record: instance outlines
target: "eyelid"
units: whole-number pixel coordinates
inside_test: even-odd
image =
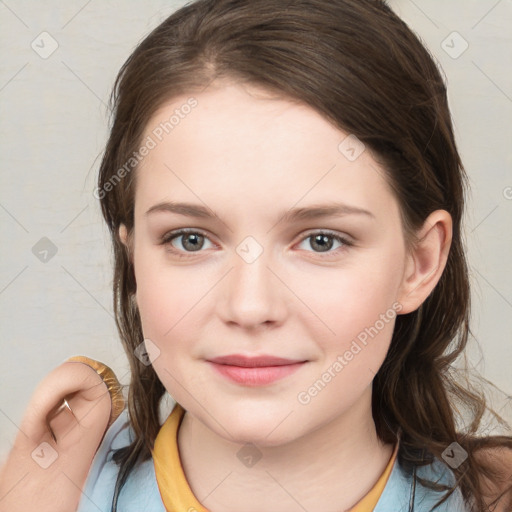
[[[316,229],[311,229],[302,234],[300,241],[302,241],[307,238],[315,234],[321,234],[328,235],[341,240],[348,245],[354,243],[349,235],[342,233],[330,229],[314,228]]]

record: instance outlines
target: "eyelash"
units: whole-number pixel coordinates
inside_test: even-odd
[[[168,250],[179,258],[188,258],[195,252],[202,252],[201,250],[197,251],[183,251],[175,249],[171,244],[171,241],[182,235],[189,234],[199,234],[209,239],[208,235],[204,232],[198,229],[189,228],[187,229],[181,229],[164,234],[161,238],[160,244],[168,246]],[[349,247],[353,245],[353,243],[347,239],[335,233],[328,230],[317,230],[319,231],[314,231],[303,237],[299,242],[300,243],[316,235],[326,235],[341,243],[344,247]],[[338,250],[343,250],[343,246],[333,251],[329,250],[324,254],[320,252],[308,251],[306,252],[313,252],[321,257],[327,257],[333,254]]]

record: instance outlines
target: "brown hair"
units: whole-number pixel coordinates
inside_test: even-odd
[[[153,444],[160,427],[158,409],[165,389],[151,366],[145,366],[133,353],[143,339],[140,317],[133,299],[136,283],[130,253],[121,241],[117,229],[124,223],[130,235],[133,229],[136,170],[124,174],[115,186],[106,187],[139,147],[148,121],[157,109],[174,97],[203,89],[215,78],[225,77],[255,84],[312,107],[345,132],[354,134],[370,149],[386,171],[400,205],[406,239],[410,241],[430,213],[441,208],[452,214],[453,237],[446,268],[434,290],[417,311],[398,316],[388,354],[373,382],[373,417],[380,440],[394,444],[400,434],[399,464],[409,469],[433,462],[455,440],[469,453],[468,459],[452,472],[466,502],[473,512],[498,503],[497,488],[504,488],[499,478],[505,470],[488,456],[492,447],[512,448],[512,438],[506,436],[480,437],[476,434],[486,407],[485,398],[469,385],[457,381],[452,364],[463,353],[470,333],[469,322],[470,291],[461,230],[466,178],[456,147],[443,79],[431,56],[411,30],[382,0],[199,0],[179,9],[149,34],[132,53],[118,74],[112,95],[113,125],[100,168],[98,184],[102,211],[112,235],[115,261],[114,280],[114,304],[117,326],[129,360],[132,374],[128,400],[129,417],[136,439],[128,446],[116,452],[114,459],[120,466],[113,502],[115,512],[120,491],[134,465],[150,458]],[[455,412],[463,406],[472,417],[464,431],[457,431]],[[501,493],[500,505],[512,507],[512,485]],[[439,502],[444,502],[455,489],[421,481],[425,485],[446,492]],[[492,495],[484,489],[483,478],[494,485]]]

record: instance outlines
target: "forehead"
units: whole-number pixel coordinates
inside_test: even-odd
[[[396,208],[394,196],[386,180],[385,174],[366,149],[355,159],[362,146],[357,146],[357,140],[340,130],[309,106],[274,95],[260,88],[234,83],[211,85],[204,92],[175,97],[156,112],[146,126],[144,140],[152,140],[152,148],[137,169],[136,210],[149,207],[155,202],[173,199],[197,201],[200,197],[217,202],[216,206],[227,201],[267,209],[277,204],[292,206],[299,201],[310,203],[329,199],[349,202],[363,208]],[[347,144],[357,152],[347,153]]]

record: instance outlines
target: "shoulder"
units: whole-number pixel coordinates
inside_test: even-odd
[[[450,467],[435,457],[433,462],[428,465],[417,468],[417,476],[423,480],[453,487],[456,485],[456,477]],[[424,507],[433,507],[448,491],[436,491],[417,482],[416,487],[416,496],[415,502]],[[457,487],[447,500],[435,510],[441,512],[468,512],[469,510],[463,499],[460,489]],[[419,508],[420,512],[424,508]],[[425,510],[430,510],[430,508],[425,508]]]
[[[374,511],[376,512],[429,512],[433,509],[437,512],[465,512],[469,511],[464,502],[460,490],[456,489],[449,498],[438,507],[434,509],[435,504],[444,496],[446,491],[437,491],[421,484],[418,478],[424,480],[451,486],[455,485],[455,478],[453,473],[447,466],[437,459],[428,465],[417,467],[416,471],[408,471],[400,465],[397,458],[394,464],[393,468],[385,488]]]
[[[506,440],[501,444],[497,443],[489,446],[485,445],[475,450],[474,453],[479,462],[485,463],[487,465],[491,468],[509,479],[512,477],[512,437]]]
[[[134,434],[130,426],[127,409],[125,409],[107,431],[95,455],[82,492],[82,496],[76,512],[110,512],[119,468],[112,458],[115,451],[130,444],[134,438]],[[161,500],[154,470],[153,460],[149,459],[132,470],[128,479],[123,488],[118,501],[118,510],[124,512],[141,512],[145,511],[158,512],[165,512],[165,508]]]
[[[504,441],[502,437],[502,444],[498,441],[493,445],[486,445],[474,451],[474,456],[480,464],[484,465],[488,469],[482,471],[479,475],[480,483],[485,494],[490,497],[489,502],[498,498],[504,493],[508,492],[508,498],[510,501],[512,494],[511,488],[512,480],[512,440],[509,438]],[[497,512],[506,512],[509,510],[507,504],[502,502],[507,500],[503,500],[493,509]]]

